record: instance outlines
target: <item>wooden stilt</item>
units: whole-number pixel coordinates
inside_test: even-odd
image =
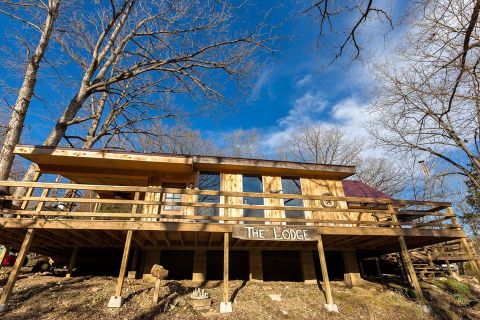
[[[338,312],[338,308],[337,307],[333,302],[333,298],[331,293],[331,289],[329,279],[328,273],[325,256],[322,237],[321,235],[318,235],[317,246],[318,251],[319,255],[319,259],[322,275],[324,289],[326,297],[326,302],[325,307],[326,307],[328,311],[334,311]]]
[[[400,235],[399,240],[400,245],[402,252],[403,260],[406,267],[411,280],[417,295],[418,299],[423,306],[427,306],[421,287],[416,274],[411,260],[409,254],[404,237]]]
[[[377,257],[374,258],[374,259],[377,271],[378,276],[380,277],[384,276],[383,275],[381,271],[380,265]]]
[[[446,260],[447,267],[449,274],[450,278],[451,277],[453,276],[453,272],[451,266],[449,262],[449,260]]]
[[[127,268],[128,259],[132,240],[133,236],[133,231],[128,229],[125,242],[121,265],[118,279],[115,292],[115,296],[110,297],[109,303],[108,303],[107,307],[116,308],[120,308],[123,304],[123,297],[121,296],[123,288],[123,285]],[[137,203],[132,206],[132,213],[136,213],[138,208]],[[135,192],[134,200],[139,201],[139,192]],[[134,220],[134,217],[129,220]]]
[[[25,258],[32,242],[34,236],[35,230],[33,229],[28,229],[27,231],[20,250],[16,260],[12,271],[0,297],[0,312],[6,311],[8,308],[8,302],[13,290],[14,286],[19,274],[21,268],[25,260]]]
[[[471,268],[474,273],[474,275],[480,282],[480,271],[477,265],[475,260],[474,260],[472,251],[469,244],[468,243],[466,238],[462,238],[461,241],[462,244],[467,254]]]
[[[117,284],[115,294],[116,297],[121,297],[122,290],[123,288],[123,284],[126,272],[130,248],[133,234],[133,230],[129,230],[127,233],[121,264],[118,281]]]
[[[74,247],[70,258],[68,267],[67,271],[66,278],[70,278],[72,275],[73,269],[75,266],[76,261],[78,252],[78,247]]]
[[[229,300],[229,233],[224,233],[224,259],[223,282],[223,301],[221,302],[220,311],[222,313],[227,313],[232,312],[232,306],[230,301]]]

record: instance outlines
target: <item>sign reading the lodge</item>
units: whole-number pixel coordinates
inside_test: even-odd
[[[273,226],[245,226],[237,225],[233,227],[232,237],[245,240],[291,241],[316,241],[317,231],[314,227],[295,227]]]

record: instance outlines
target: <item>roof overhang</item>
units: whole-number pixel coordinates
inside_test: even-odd
[[[269,174],[274,175],[312,177],[340,180],[353,175],[356,169],[352,166],[346,166],[328,165],[282,161],[249,159],[206,156],[183,156],[167,154],[149,154],[129,152],[123,152],[100,150],[88,150],[68,148],[56,148],[37,146],[18,145],[15,149],[16,154],[37,164],[41,172],[46,173],[59,174],[73,181],[80,183],[123,185],[146,185],[149,177],[163,173],[168,173],[177,175],[190,174],[196,171],[212,171]]]

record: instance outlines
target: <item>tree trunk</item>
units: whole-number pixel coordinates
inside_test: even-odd
[[[23,128],[26,115],[35,86],[37,77],[37,73],[42,59],[47,49],[55,21],[58,15],[58,11],[60,4],[60,0],[50,0],[49,2],[46,21],[38,44],[34,54],[29,60],[26,69],[23,82],[21,87],[8,125],[3,147],[0,152],[0,180],[4,180],[8,179],[12,167],[14,156],[13,152],[15,147],[19,142]]]

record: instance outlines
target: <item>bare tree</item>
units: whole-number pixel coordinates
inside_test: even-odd
[[[391,196],[399,194],[404,191],[407,187],[409,180],[404,168],[400,167],[396,161],[382,157],[362,157],[358,162],[356,166],[356,176],[359,180],[368,185]]]
[[[336,60],[346,51],[349,46],[353,46],[353,59],[359,59],[362,51],[362,42],[361,29],[372,20],[377,20],[383,23],[387,23],[389,28],[393,29],[393,25],[392,16],[390,12],[390,4],[386,1],[362,0],[333,1],[325,0],[315,0],[308,4],[310,5],[301,13],[312,16],[317,21],[319,28],[319,37],[324,36],[326,32],[335,33],[340,33],[344,35],[340,40],[337,52],[332,60]]]
[[[116,84],[100,94],[91,96],[88,103],[80,110],[79,115],[69,122],[69,129],[63,137],[71,147],[87,149],[97,146],[103,149],[107,148],[136,149],[136,145],[140,136],[156,136],[155,132],[150,130],[150,125],[155,123],[162,119],[178,117],[182,115],[171,103],[165,93],[171,93],[171,89],[161,87],[161,80],[153,80],[148,77],[144,79],[130,79]]]
[[[259,143],[260,135],[259,131],[255,129],[247,130],[237,129],[233,131],[224,135],[224,140],[226,143],[224,150],[225,155],[233,157],[250,158],[261,158],[262,155],[259,149]]]
[[[81,7],[72,9],[71,14],[62,27],[63,32],[55,35],[56,40],[73,61],[77,63],[81,72],[78,88],[43,144],[47,146],[57,146],[65,135],[67,129],[91,95],[107,91],[115,84],[150,73],[154,79],[163,79],[164,86],[175,89],[180,87],[193,96],[216,100],[223,99],[221,83],[229,80],[240,81],[253,70],[253,60],[257,51],[263,49],[270,36],[262,22],[252,30],[244,31],[237,29],[233,32],[230,24],[235,14],[235,8],[225,2],[178,1],[170,2],[124,0],[112,1],[107,5],[101,3],[95,11],[86,11]],[[28,180],[34,174],[31,167],[24,178]]]
[[[301,128],[292,134],[290,138],[285,142],[285,146],[279,152],[283,154],[281,158],[305,162],[342,165],[355,165],[359,162],[359,157],[365,146],[364,143],[346,135],[338,128],[333,128],[317,125]]]
[[[478,189],[480,185],[479,177],[471,173],[473,168],[478,173],[480,169],[479,145],[480,127],[480,72],[479,19],[480,1],[453,0],[455,1],[422,1],[414,11],[410,31],[402,41],[403,45],[394,57],[390,57],[388,62],[378,67],[378,79],[379,87],[376,91],[377,96],[371,111],[375,117],[369,128],[378,144],[395,153],[408,154],[413,152],[423,153],[425,157],[433,157],[449,170],[449,174],[459,175],[470,180]]]
[[[164,153],[182,155],[198,155],[221,156],[222,152],[219,147],[217,147],[213,141],[201,137],[200,131],[190,129],[181,123],[172,127],[157,122],[155,126],[149,128],[149,135],[145,135],[139,140],[139,144],[141,147],[143,152]]]
[[[0,3],[0,13],[19,21],[41,34],[37,45],[32,54],[30,47],[25,44],[27,49],[27,61],[23,78],[23,82],[18,92],[18,94],[3,140],[3,145],[0,154],[0,180],[4,180],[8,178],[11,170],[14,158],[13,152],[15,145],[19,142],[30,101],[33,95],[39,68],[48,46],[59,11],[61,0],[50,0],[46,3],[39,1],[2,1]],[[23,10],[28,12],[32,10],[37,11],[41,10],[45,12],[45,21],[41,23],[29,19],[30,13],[22,14]]]

